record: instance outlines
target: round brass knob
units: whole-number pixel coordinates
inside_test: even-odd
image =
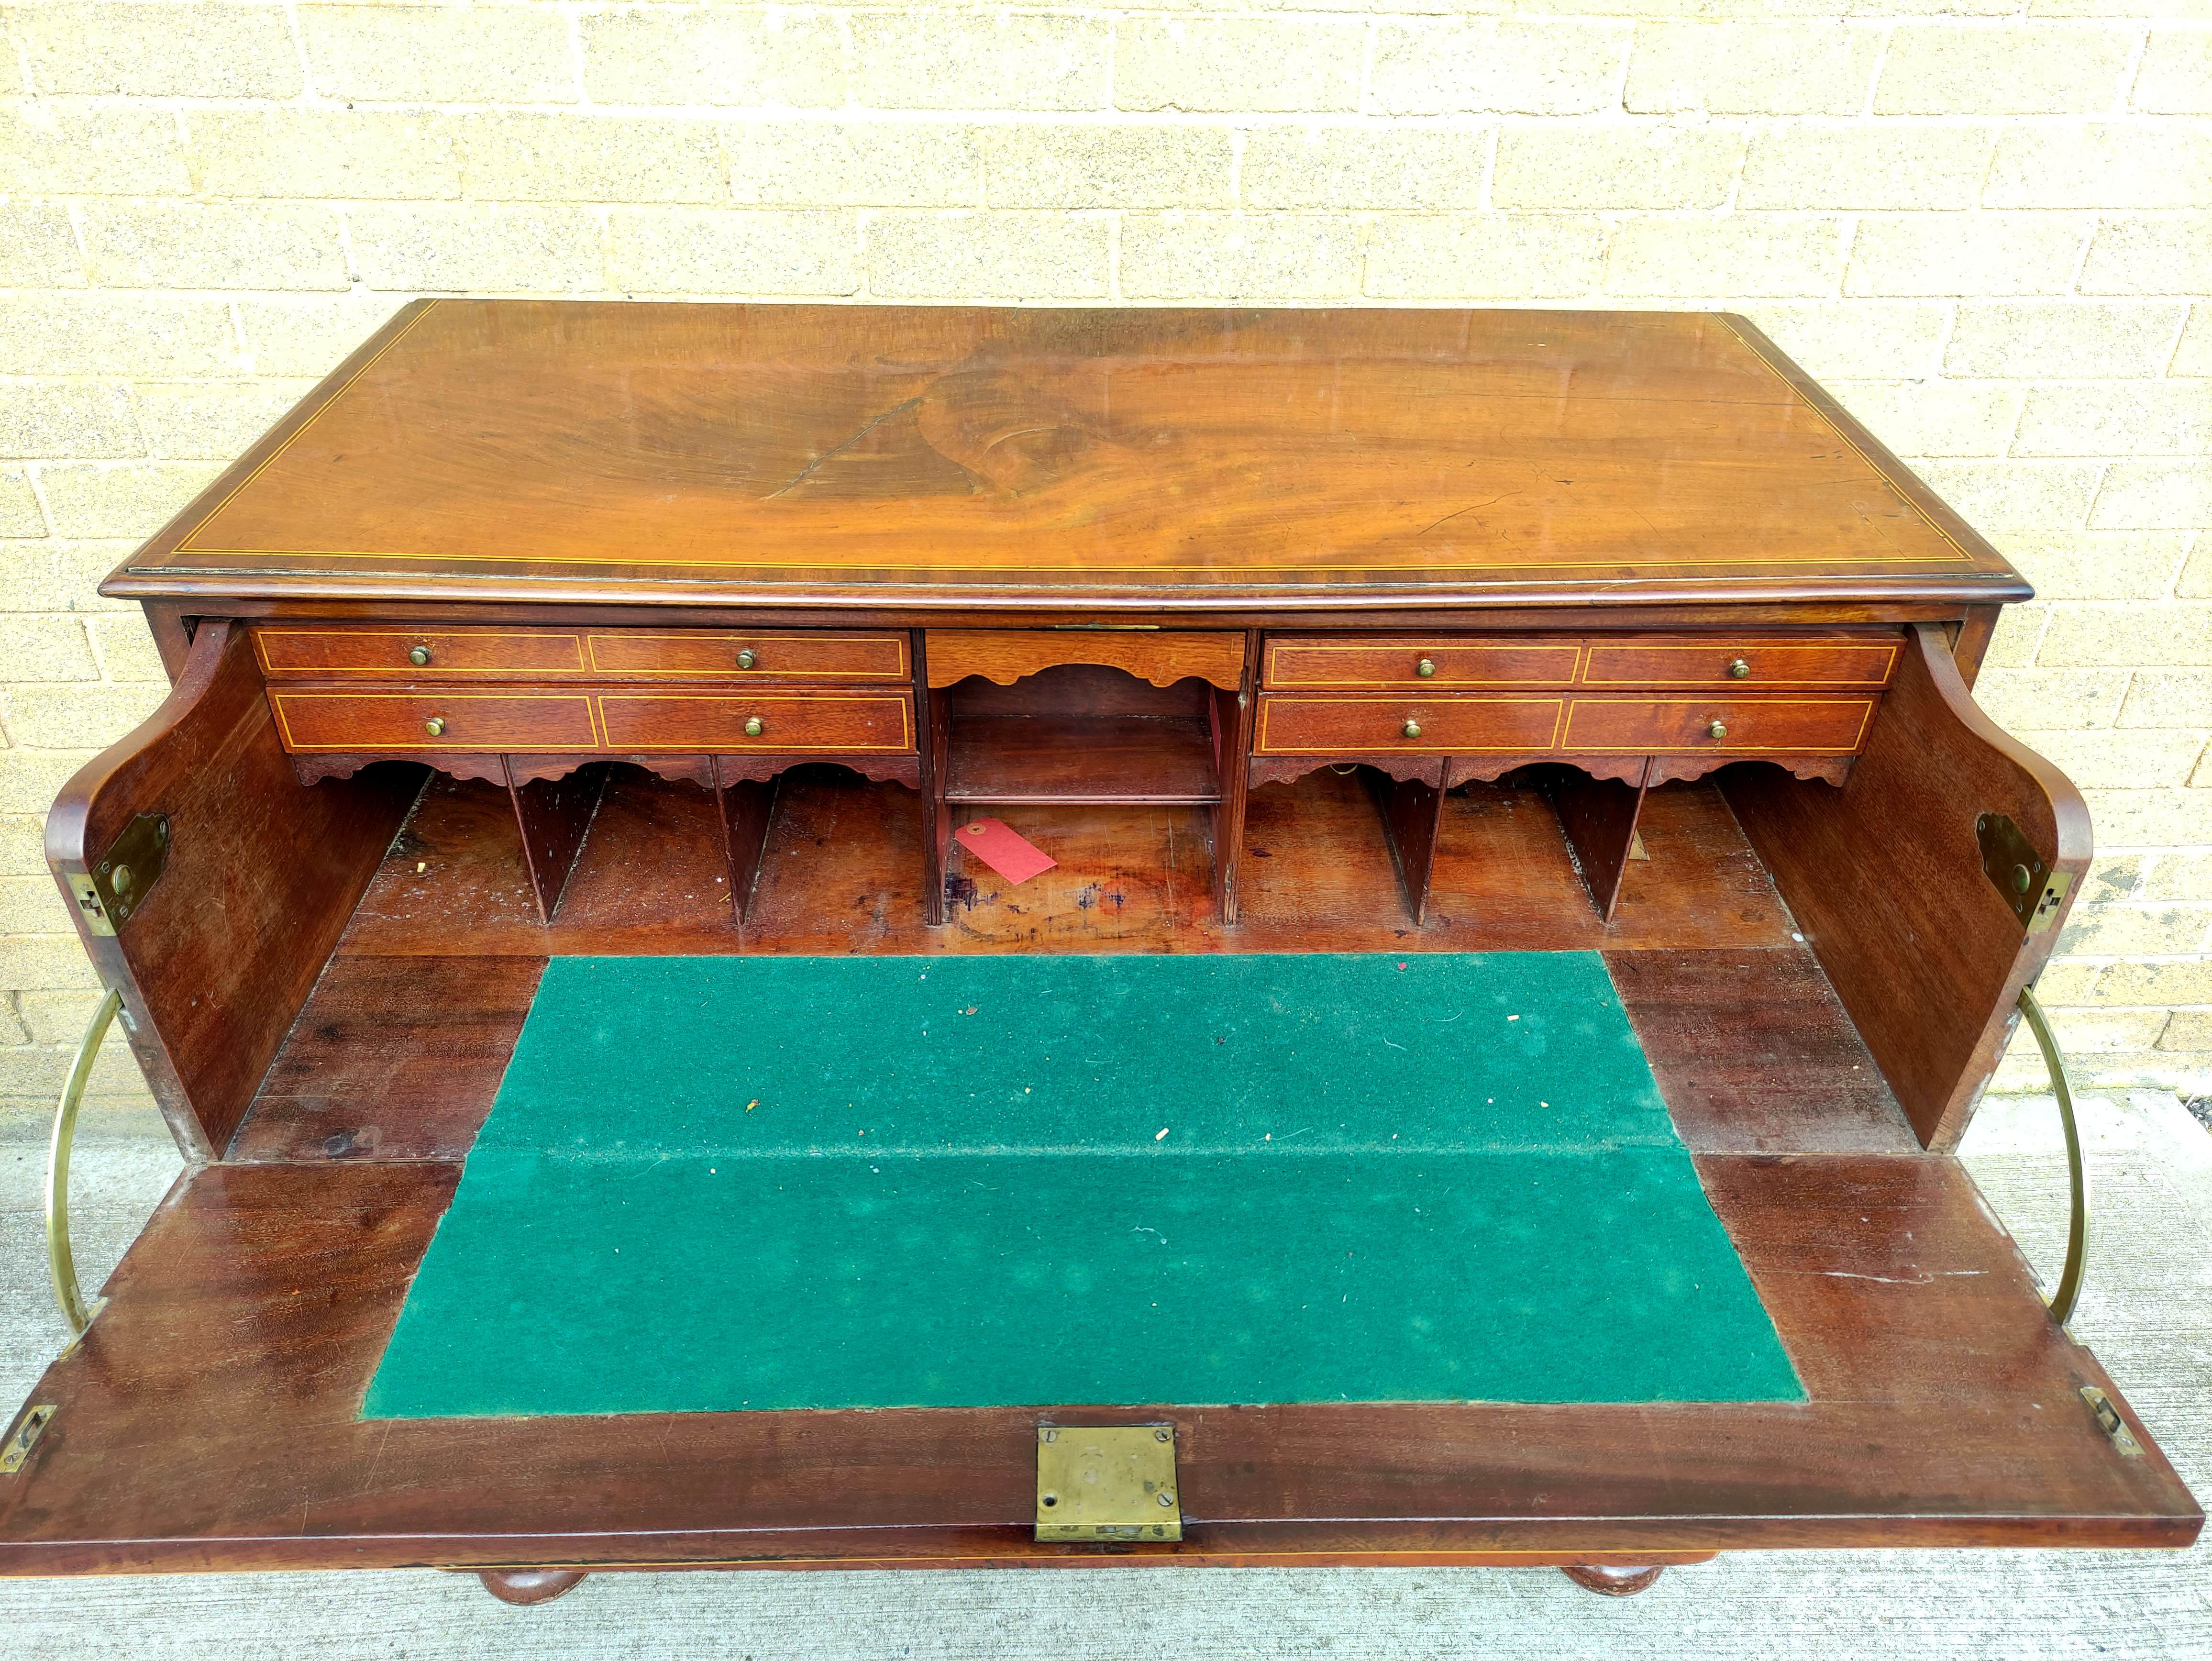
[[[1716,739],[1724,739],[1728,733],[1728,728],[1723,721],[1717,720],[1711,721],[1707,730],[1710,736]]]
[[[1435,674],[1435,666],[1432,660],[1426,657],[1423,657],[1417,662],[1415,672],[1420,678],[1430,678]]]
[[[744,732],[748,738],[757,738],[763,735],[765,729],[763,721],[757,715],[749,718],[744,724]]]
[[[118,864],[114,867],[109,876],[109,885],[113,892],[119,896],[128,894],[134,882],[134,874],[126,864]]]
[[[737,666],[743,670],[749,670],[754,667],[757,660],[755,653],[750,648],[739,650],[736,658]]]
[[[1417,720],[1409,719],[1405,721],[1401,729],[1404,736],[1408,739],[1418,739],[1421,734],[1422,730]]]
[[[407,656],[410,662],[416,666],[425,666],[430,663],[432,656],[431,649],[426,644],[416,644],[410,648]]]
[[[1748,678],[1751,673],[1751,666],[1747,660],[1742,658],[1737,658],[1730,662],[1728,667],[1728,673],[1731,678],[1740,679]]]
[[[428,735],[434,738],[442,736],[447,727],[446,719],[441,716],[433,716],[425,722],[425,730]]]

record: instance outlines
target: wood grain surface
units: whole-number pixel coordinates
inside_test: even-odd
[[[1411,599],[1540,601],[1602,582],[1620,603],[1832,595],[1999,603],[2027,592],[2008,566],[1741,320],[1716,314],[1425,310],[1218,311],[696,305],[441,300],[411,306],[130,563],[109,592],[586,598],[647,592],[850,606],[884,601],[1035,605],[1052,592],[1172,608],[1263,596],[1349,610]]]

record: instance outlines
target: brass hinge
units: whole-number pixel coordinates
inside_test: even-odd
[[[2002,813],[1984,813],[1976,819],[1976,831],[1984,873],[2030,935],[2045,932],[2055,920],[2071,885],[2069,875],[2052,872],[2014,821]]]
[[[1111,1427],[1042,1427],[1038,1429],[1036,1539],[1040,1542],[1172,1542],[1182,1539],[1174,1429],[1170,1425]]]
[[[2144,1452],[2142,1445],[2102,1390],[2094,1386],[2081,1386],[2079,1392],[2089,1407],[2098,1423],[2123,1457],[2141,1457]]]
[[[13,1475],[23,1467],[30,1452],[58,1411],[55,1404],[36,1404],[27,1409],[4,1445],[0,1445],[0,1475]]]
[[[75,902],[86,918],[88,928],[94,934],[112,937],[138,908],[164,873],[170,841],[169,819],[163,814],[140,814],[118,836],[105,854],[88,873],[65,875]]]

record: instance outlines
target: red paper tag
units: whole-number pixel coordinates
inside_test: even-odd
[[[1058,863],[994,817],[965,822],[953,831],[954,839],[1012,883],[1019,884]]]

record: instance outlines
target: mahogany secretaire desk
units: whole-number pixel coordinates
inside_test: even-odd
[[[1952,1154],[2091,855],[2079,794],[1978,711],[1969,691],[2001,608],[2031,592],[2002,558],[1750,326],[1727,316],[1546,312],[1008,310],[434,301],[407,307],[106,583],[145,606],[175,688],[158,714],[73,779],[51,816],[49,856],[188,1167],[18,1420],[0,1462],[0,1570],[12,1574],[414,1565],[471,1569],[519,1602],[604,1567],[1085,1563],[1557,1565],[1614,1591],[1731,1548],[2186,1544],[2200,1510],[2092,1355],[2072,1342]],[[372,1418],[362,1401],[550,960],[617,955],[1479,953],[1599,953],[1683,1147],[1802,1387],[1789,1402],[1322,1400]],[[1152,1427],[1180,1527],[1047,1528],[1048,1433],[1060,1426]],[[1018,886],[973,860],[953,832],[1001,817],[1059,862]],[[665,1043],[742,1041],[746,1008],[714,1007]],[[1502,1301],[1516,1296],[1468,1240],[1460,1277]]]

